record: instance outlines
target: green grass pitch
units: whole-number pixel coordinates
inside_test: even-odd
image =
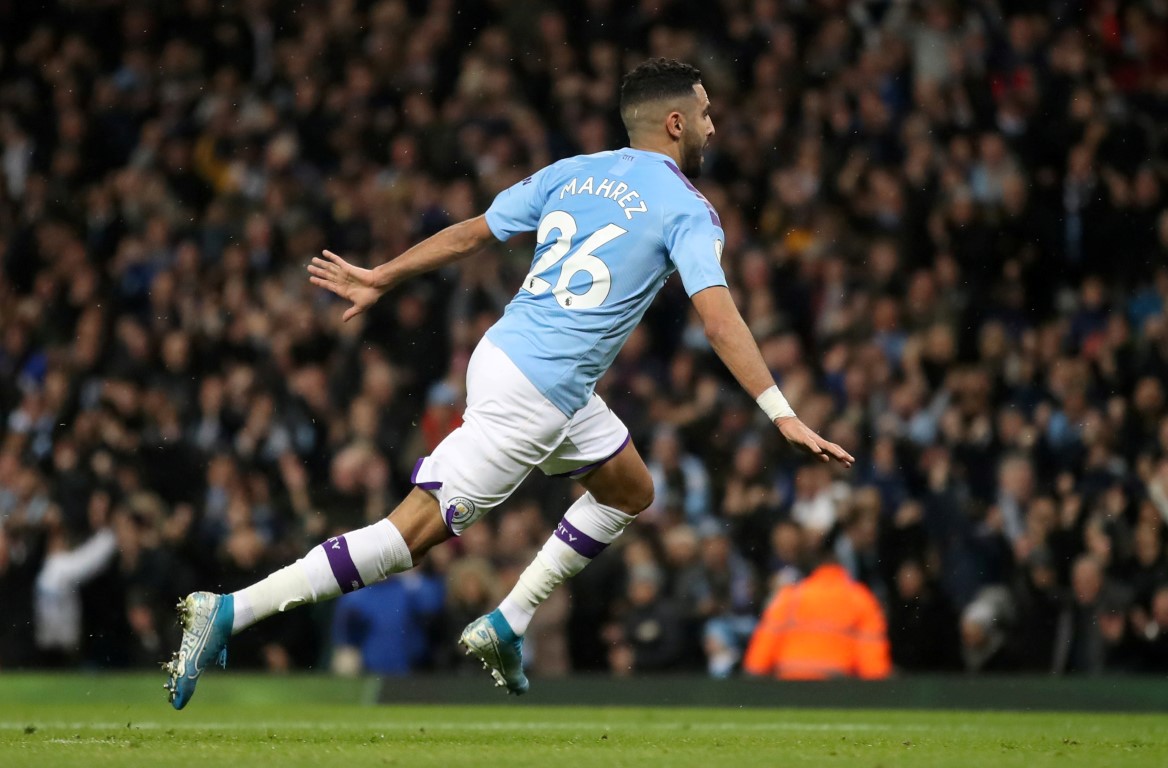
[[[210,672],[187,710],[174,713],[166,702],[161,675],[106,676],[0,674],[0,767],[45,768],[60,766],[162,766],[169,768],[328,766],[551,766],[555,768],[587,768],[591,766],[699,766],[706,768],[749,766],[927,766],[934,768],[953,766],[1168,766],[1168,744],[1161,715],[1130,715],[863,710],[724,709],[517,706],[501,694],[497,706],[373,706],[373,683],[314,677],[259,677]]]

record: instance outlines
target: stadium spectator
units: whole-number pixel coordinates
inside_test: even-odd
[[[1161,673],[1168,668],[1168,587],[1160,587],[1152,597],[1150,611],[1146,612],[1138,610],[1133,613],[1132,622],[1143,668],[1145,672]]]
[[[763,613],[743,660],[743,669],[752,675],[791,680],[808,680],[847,677],[878,679],[889,676],[891,668],[886,622],[883,610],[870,591],[860,583],[851,579],[833,554],[836,535],[830,535],[821,545],[816,567],[803,581],[780,589]]]
[[[936,672],[951,671],[957,668],[956,643],[957,620],[952,608],[933,583],[929,582],[922,564],[915,560],[904,560],[896,572],[895,592],[889,603],[888,616],[888,634],[892,663],[897,670],[904,672]]]
[[[1006,587],[1016,608],[1003,645],[1018,669],[1116,668],[1168,666],[1163,538],[1168,512],[1168,189],[1165,82],[1168,21],[1152,2],[1094,3],[1050,19],[1030,3],[798,3],[665,1],[629,23],[600,3],[543,4],[522,15],[482,0],[443,5],[383,0],[335,8],[262,0],[243,13],[227,4],[0,3],[0,603],[0,667],[35,665],[34,582],[58,518],[77,543],[91,538],[90,505],[109,503],[119,552],[79,595],[82,645],[68,657],[95,665],[156,663],[149,648],[172,647],[170,605],[195,582],[227,589],[260,563],[279,564],[331,533],[380,514],[405,492],[418,450],[456,422],[461,395],[440,383],[461,380],[468,353],[529,268],[523,249],[493,248],[456,273],[432,275],[394,294],[362,323],[339,324],[334,301],[304,284],[301,265],[326,245],[369,265],[474,212],[502,188],[562,155],[622,145],[615,105],[620,72],[649,54],[690,57],[711,84],[718,127],[699,186],[723,215],[725,274],[772,370],[801,418],[833,439],[843,434],[860,462],[847,480],[795,467],[775,443],[756,439],[755,408],[733,392],[677,287],[668,282],[600,391],[644,445],[665,424],[707,474],[706,520],[664,516],[643,536],[664,542],[662,583],[683,613],[687,653],[704,653],[710,618],[757,619],[756,585],[797,578],[801,527],[829,528],[865,485],[881,494],[874,553],[887,599],[894,658],[925,641],[908,630],[930,598],[962,614],[985,587]],[[608,668],[601,629],[622,611],[624,566],[613,556],[575,583],[566,626],[574,669]],[[1083,554],[1104,560],[1104,580],[1130,590],[1129,647],[1082,630],[1070,654],[1070,615],[1115,619],[1069,598]],[[233,664],[266,665],[284,647],[287,664],[314,664],[319,655],[296,638],[327,636],[327,616],[313,615],[233,650]],[[492,528],[470,545],[499,574],[512,556]],[[516,500],[537,498],[544,512],[564,508],[564,493],[534,482]],[[697,561],[674,531],[690,525],[699,539]],[[119,659],[108,652],[128,631],[136,649]],[[953,632],[944,656],[959,659],[963,647]]]
[[[83,633],[80,588],[99,573],[117,552],[115,535],[108,525],[109,509],[97,507],[100,511],[90,519],[96,532],[84,541],[75,543],[59,517],[54,514],[47,521],[46,548],[44,560],[35,582],[35,634],[40,665],[58,667],[74,664],[79,660]]]
[[[1018,660],[1019,669],[1041,673],[1057,673],[1056,662],[1061,656],[1061,649],[1068,643],[1072,619],[1067,591],[1060,587],[1050,551],[1044,548],[1036,548],[1029,553],[1015,577],[1011,595],[1017,616],[1012,645]]]
[[[664,426],[657,430],[650,448],[650,456],[647,465],[654,482],[655,500],[644,513],[648,519],[662,518],[664,523],[675,525],[683,521],[689,525],[701,525],[710,514],[710,493],[707,473],[700,460],[692,454],[682,452],[679,436],[673,426]]]
[[[431,574],[415,572],[400,575],[375,585],[370,589],[351,593],[338,600],[332,619],[333,670],[341,674],[354,675],[363,672],[393,675],[401,675],[432,665],[432,624],[437,621],[444,598],[444,584]]]
[[[1138,660],[1127,646],[1126,620],[1129,598],[1122,587],[1107,580],[1103,561],[1095,554],[1084,554],[1076,560],[1072,573],[1073,603],[1071,613],[1071,631],[1063,671],[1081,674],[1098,674],[1106,670],[1114,671],[1138,667]]]
[[[972,601],[965,606],[960,617],[961,654],[965,669],[970,673],[993,673],[1015,671],[1017,663],[1009,643],[1011,625],[1015,618],[1014,605],[1007,590],[999,585],[982,588]]]
[[[635,565],[630,569],[627,599],[629,608],[614,638],[615,642],[610,652],[610,663],[614,673],[621,676],[638,673],[667,671],[680,667],[684,657],[682,616],[672,602],[664,597],[662,591],[664,575],[656,564],[646,562]]]

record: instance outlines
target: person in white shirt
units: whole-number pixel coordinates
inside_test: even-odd
[[[44,664],[69,663],[75,660],[80,649],[82,636],[82,610],[80,596],[81,587],[103,570],[115,555],[117,550],[115,535],[111,529],[103,524],[83,543],[74,548],[69,532],[54,513],[48,527],[47,553],[35,584],[34,610],[35,624],[35,639],[38,651]]]

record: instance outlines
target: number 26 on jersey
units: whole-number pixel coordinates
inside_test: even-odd
[[[561,210],[548,212],[540,223],[537,233],[539,245],[546,245],[554,232],[559,232],[555,241],[533,265],[531,270],[524,279],[523,290],[535,295],[543,294],[550,289],[559,304],[568,309],[586,309],[600,306],[608,296],[611,285],[611,275],[608,266],[592,253],[628,231],[611,223],[595,231],[573,250],[573,240],[578,230],[577,223],[571,214]],[[591,278],[591,285],[582,293],[574,293],[568,287],[572,279],[578,272],[587,272]],[[559,277],[554,287],[539,275],[546,273],[573,251],[562,266]]]

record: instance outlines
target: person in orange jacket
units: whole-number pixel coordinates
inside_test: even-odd
[[[845,677],[880,679],[890,676],[891,665],[885,618],[880,605],[867,587],[853,580],[836,559],[832,547],[835,537],[829,534],[822,543],[817,568],[802,581],[781,588],[766,609],[752,637],[742,664],[746,672],[758,676],[771,676],[786,680],[812,680]]]

